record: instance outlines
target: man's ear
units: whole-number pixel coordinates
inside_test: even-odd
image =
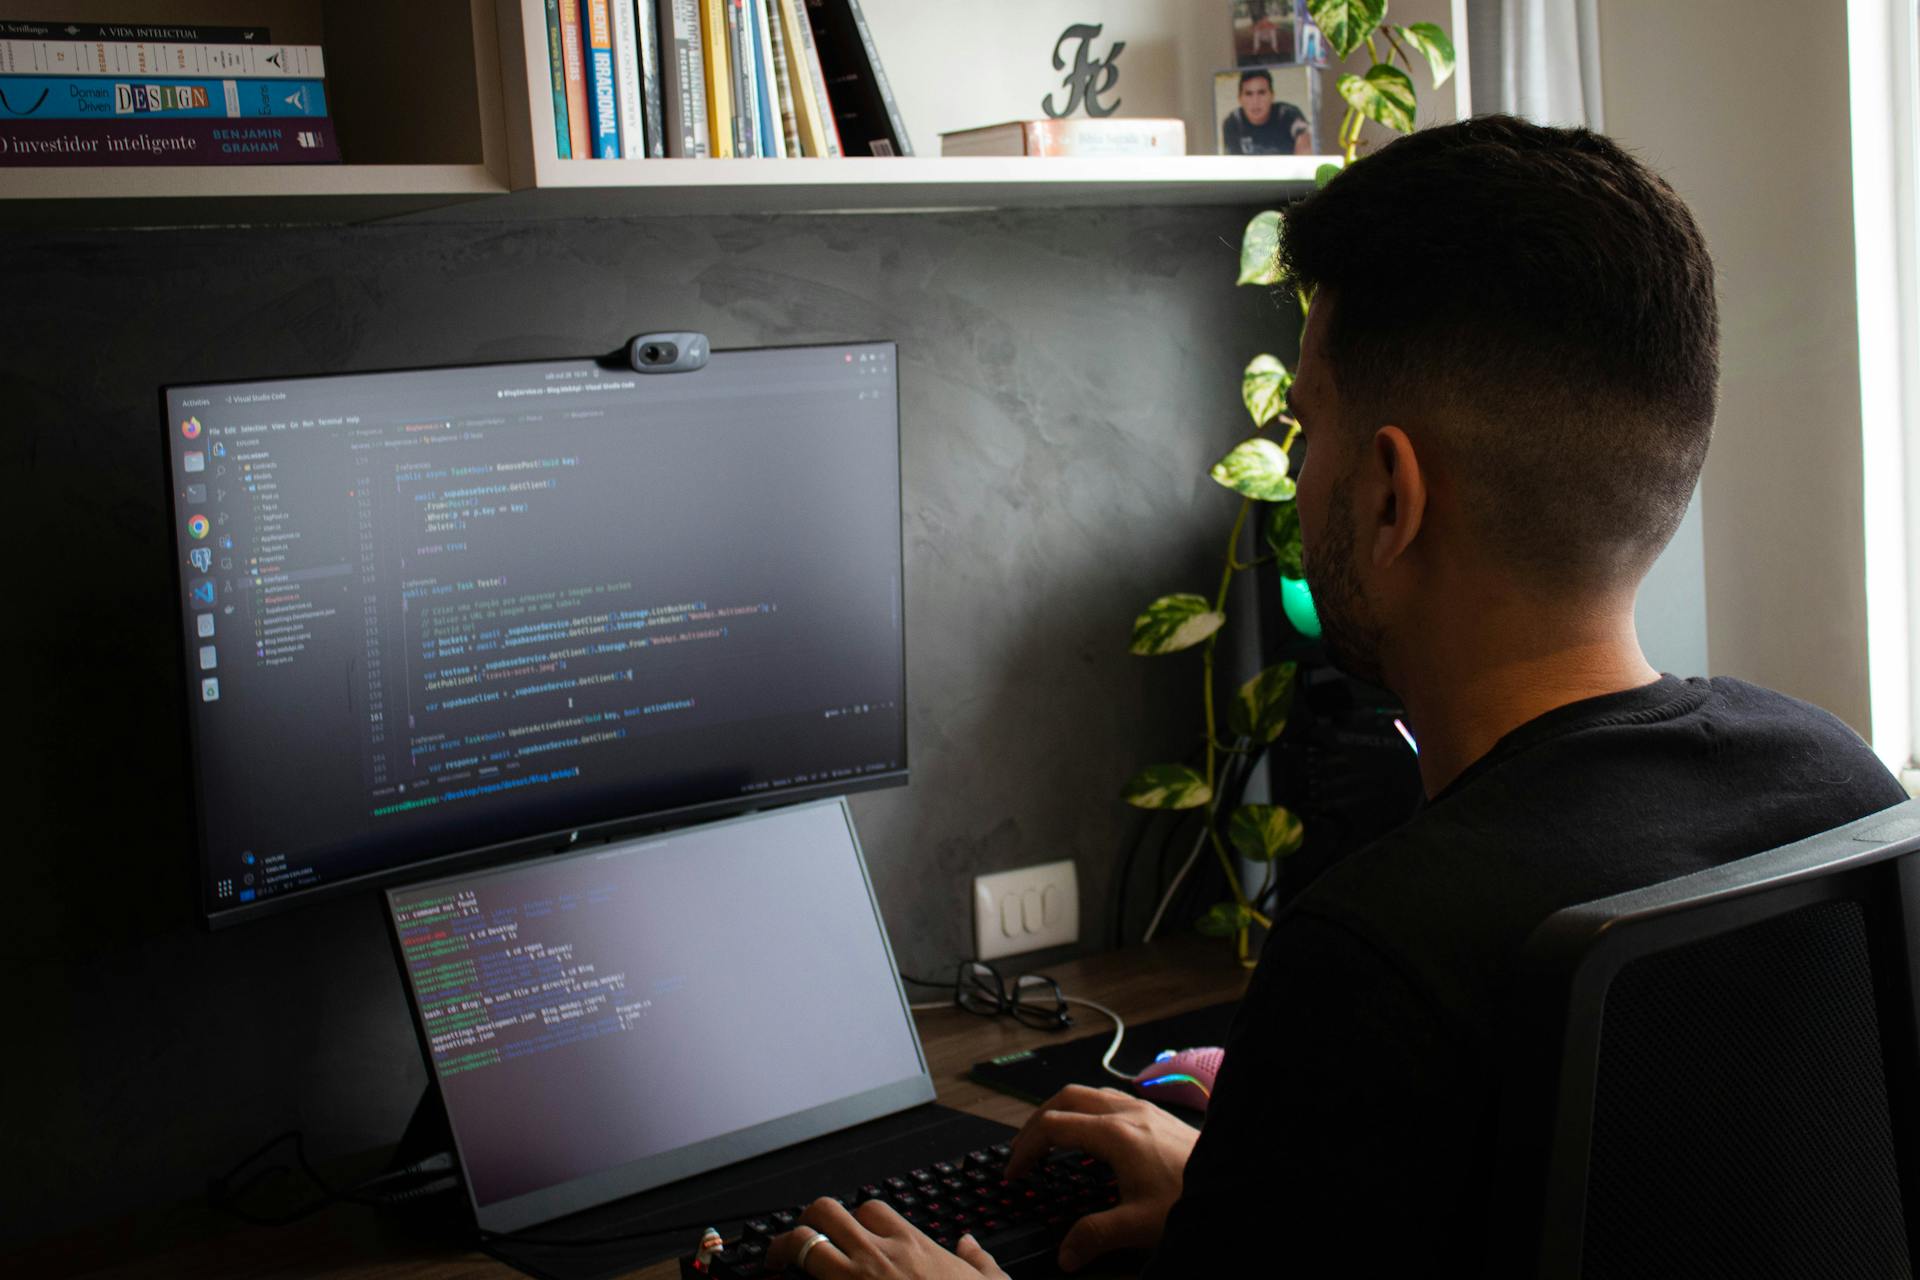
[[[1389,425],[1378,428],[1371,442],[1373,468],[1379,488],[1375,511],[1371,555],[1375,567],[1386,568],[1397,562],[1417,536],[1423,523],[1427,496],[1427,481],[1411,440],[1401,428]]]

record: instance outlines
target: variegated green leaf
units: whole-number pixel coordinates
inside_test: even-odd
[[[1271,421],[1285,408],[1285,398],[1293,380],[1291,374],[1277,358],[1268,353],[1255,357],[1244,369],[1242,387],[1243,401],[1257,430]]]
[[[1270,210],[1258,214],[1248,222],[1243,235],[1237,284],[1273,285],[1281,279],[1279,248],[1281,213]]]
[[[1204,805],[1212,798],[1212,790],[1204,776],[1187,766],[1175,764],[1152,765],[1140,771],[1124,786],[1123,797],[1126,803],[1142,809],[1171,810],[1193,809]]]
[[[1300,578],[1304,576],[1302,543],[1297,502],[1277,504],[1273,507],[1266,531],[1267,544],[1275,556],[1278,570],[1283,577]]]
[[[1275,741],[1285,729],[1292,706],[1297,666],[1292,662],[1284,662],[1263,670],[1239,688],[1229,708],[1229,726],[1235,734],[1265,744]]]
[[[1323,188],[1342,172],[1343,166],[1338,163],[1323,163],[1317,167],[1315,174],[1316,188]]]
[[[1231,937],[1251,921],[1251,913],[1247,908],[1235,902],[1228,901],[1217,903],[1194,922],[1196,930],[1205,936],[1214,937]]]
[[[1289,474],[1289,459],[1276,441],[1263,437],[1254,437],[1243,441],[1218,462],[1209,473],[1214,481],[1245,496],[1264,501],[1283,502],[1294,498],[1295,484]]]
[[[1455,50],[1446,32],[1436,24],[1423,22],[1396,28],[1400,38],[1417,49],[1425,56],[1432,70],[1434,87],[1438,88],[1450,78],[1456,67]]]
[[[1190,593],[1177,593],[1158,598],[1134,621],[1129,650],[1139,656],[1155,656],[1188,648],[1212,635],[1224,622],[1224,614],[1212,610],[1204,597]]]
[[[1250,861],[1261,862],[1285,857],[1299,850],[1305,839],[1304,827],[1300,819],[1285,807],[1270,805],[1245,805],[1235,811],[1229,821],[1229,838],[1242,857]]]
[[[1414,130],[1415,90],[1412,80],[1403,70],[1386,64],[1374,64],[1364,76],[1343,75],[1336,85],[1342,97],[1363,115],[1401,133],[1410,133]]]
[[[1309,0],[1307,5],[1309,16],[1341,59],[1346,58],[1363,45],[1385,17],[1388,8],[1387,0]]]

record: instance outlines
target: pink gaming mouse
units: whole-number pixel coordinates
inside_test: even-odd
[[[1224,1051],[1217,1047],[1198,1047],[1179,1051],[1166,1050],[1157,1055],[1153,1063],[1134,1080],[1134,1091],[1150,1100],[1204,1111],[1208,1104],[1216,1076],[1224,1057]]]

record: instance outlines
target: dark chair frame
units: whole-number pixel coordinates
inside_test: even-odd
[[[1643,957],[1743,928],[1812,904],[1837,900],[1857,901],[1864,911],[1907,1236],[1920,1261],[1920,979],[1920,948],[1914,945],[1920,914],[1920,849],[1920,801],[1911,801],[1821,835],[1671,881],[1559,910],[1531,934],[1510,1000],[1490,1239],[1490,1275],[1546,1280],[1573,1280],[1581,1274],[1588,1174],[1603,1011],[1610,984],[1624,966]]]

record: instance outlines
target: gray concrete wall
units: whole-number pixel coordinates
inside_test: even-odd
[[[1136,660],[1124,652],[1131,617],[1154,594],[1210,587],[1233,499],[1202,473],[1242,432],[1237,371],[1258,350],[1286,350],[1292,310],[1232,283],[1243,210],[580,222],[516,226],[9,235],[0,245],[7,300],[3,450],[13,507],[15,588],[4,632],[14,756],[6,796],[10,915],[0,946],[14,1005],[0,1079],[10,1103],[0,1231],[11,1241],[200,1193],[205,1179],[281,1128],[305,1128],[319,1157],[393,1141],[425,1081],[374,898],[363,894],[210,936],[196,928],[156,388],[171,382],[607,351],[642,328],[698,327],[724,346],[890,336],[901,342],[912,785],[855,804],[901,964],[936,972],[972,950],[965,894],[973,874],[1067,856],[1078,860],[1090,945],[1106,945],[1113,866],[1133,822],[1116,791],[1137,764],[1180,756],[1198,735],[1196,659]]]

